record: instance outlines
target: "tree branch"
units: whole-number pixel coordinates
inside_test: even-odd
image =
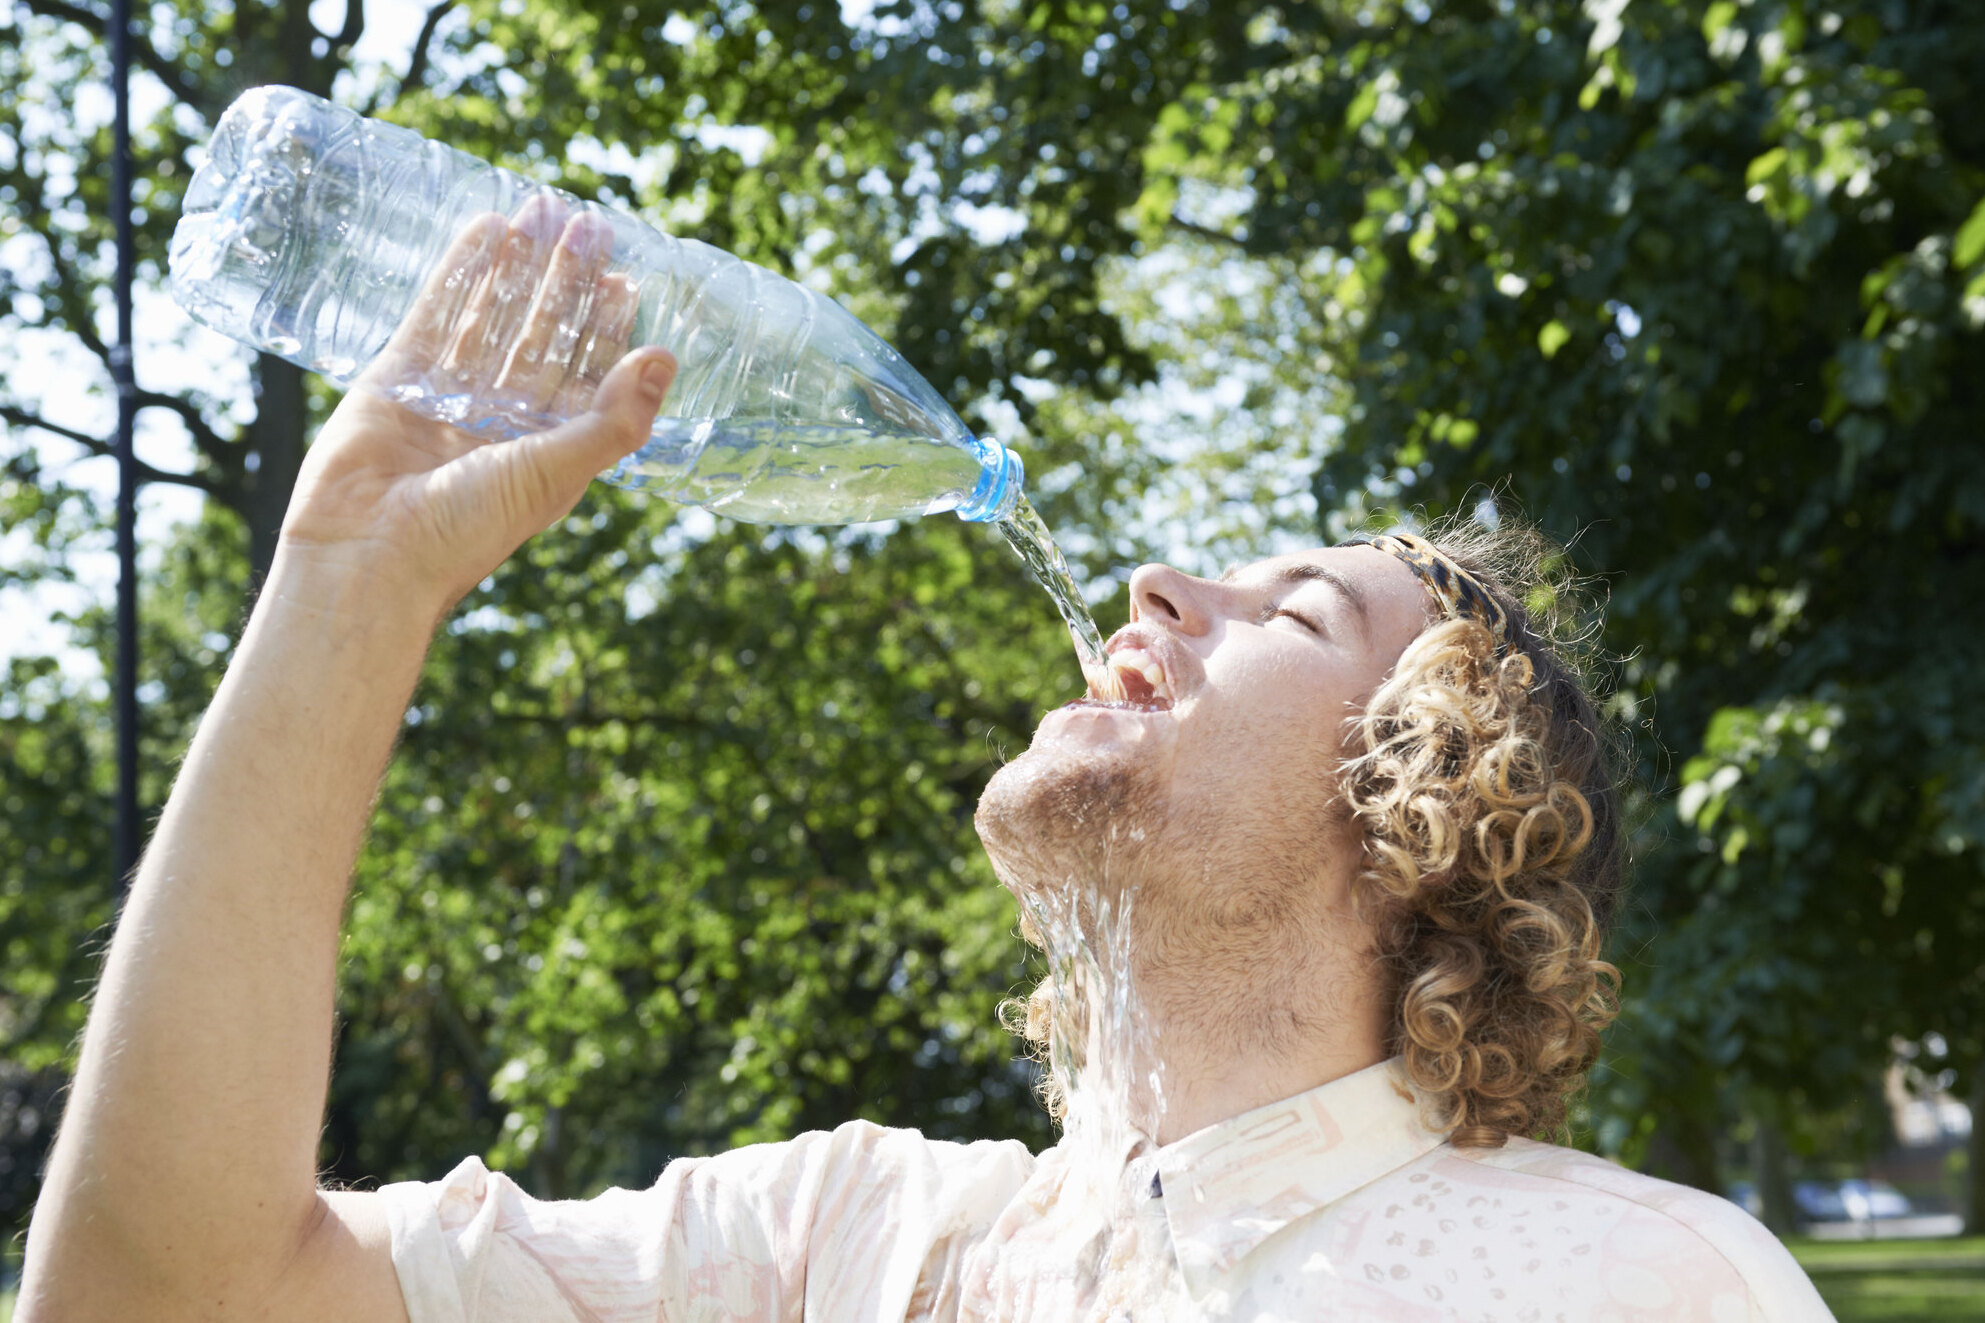
[[[207,422],[192,402],[155,391],[139,390],[136,397],[137,406],[163,408],[178,414],[199,450],[218,460],[228,444]],[[79,340],[87,350],[109,369],[112,357],[111,347],[102,339],[91,322],[86,300],[77,315],[69,318],[65,329]],[[42,233],[43,243],[58,289],[73,290],[86,287],[87,282],[65,261],[52,237]],[[157,481],[182,481],[173,475],[161,474]],[[83,441],[80,436],[69,436],[70,440]],[[217,490],[206,485],[205,490]]]
[[[35,234],[42,242],[68,324],[62,328],[80,340],[86,348],[108,368],[111,364],[111,350],[91,322],[89,302],[86,292],[90,285],[62,255],[60,247],[53,236],[37,229]],[[71,301],[76,304],[74,316],[66,316]]]
[[[420,86],[430,61],[432,44],[440,22],[455,6],[456,0],[439,0],[427,10],[425,18],[411,51],[406,72],[399,82],[396,95],[402,95],[410,89]],[[380,108],[380,92],[376,89],[364,113],[370,115]]]
[[[132,48],[139,65],[156,77],[184,101],[205,113],[208,107],[200,86],[194,78],[165,59],[143,35],[142,25],[134,24]],[[72,0],[24,0],[25,8],[38,15],[74,23],[102,39],[108,37],[109,17]]]
[[[91,435],[49,422],[26,410],[10,405],[0,405],[0,419],[19,426],[36,428],[64,438],[83,446],[94,453],[107,454],[112,452],[112,444]]]
[[[189,432],[197,448],[210,457],[217,459],[229,444],[204,418],[196,404],[183,398],[149,390],[138,390],[136,400],[139,408],[160,408],[175,413]]]
[[[12,405],[0,404],[0,420],[17,426],[38,429],[71,441],[93,455],[113,457],[117,450],[112,442],[50,422],[29,410]],[[160,470],[142,461],[137,461],[136,465],[141,482],[182,485],[211,494],[216,492],[216,484],[202,474],[181,474]]]
[[[424,77],[431,55],[432,43],[441,20],[454,8],[455,0],[441,0],[429,8],[410,56],[407,72],[402,82],[402,88],[419,85]]]
[[[1187,220],[1175,211],[1169,219],[1169,227],[1192,236],[1228,245],[1246,251],[1246,242],[1232,234],[1218,229]]]
[[[365,24],[363,0],[347,0],[347,8],[343,26],[339,33],[331,40],[334,48],[343,47],[348,49],[356,44],[363,34]]]

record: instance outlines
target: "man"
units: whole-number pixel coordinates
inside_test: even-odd
[[[1609,1012],[1598,928],[1617,867],[1616,813],[1589,705],[1507,588],[1415,538],[1382,539],[1248,565],[1217,584],[1149,566],[1134,577],[1132,623],[1111,642],[1122,699],[1050,713],[1027,753],[997,775],[979,810],[982,838],[1067,975],[1043,997],[1035,1024],[1069,1093],[1069,1138],[1037,1159],[1015,1143],[943,1144],[865,1124],[669,1166],[652,1188],[542,1204],[471,1159],[440,1181],[361,1193],[318,1191],[313,1166],[329,1065],[338,924],[363,825],[430,633],[451,605],[528,536],[563,516],[592,477],[643,442],[674,368],[665,352],[640,349],[603,377],[588,413],[556,431],[493,447],[359,390],[344,400],[310,452],[268,582],[160,822],[113,943],[31,1236],[18,1323],[209,1320],[467,1323],[727,1319],[1810,1319],[1826,1311],[1777,1242],[1730,1204],[1515,1135],[1555,1124]],[[540,292],[500,364],[419,309],[395,352],[547,394],[567,384],[517,380],[602,274],[574,241],[547,255],[486,225],[471,256],[489,289],[531,278]]]

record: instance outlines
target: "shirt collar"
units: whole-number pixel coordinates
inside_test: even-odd
[[[1219,1288],[1220,1280],[1266,1239],[1290,1224],[1418,1158],[1445,1140],[1420,1123],[1418,1101],[1396,1057],[1287,1099],[1217,1123],[1157,1150],[1157,1163],[1173,1243],[1186,1286],[1195,1300]]]

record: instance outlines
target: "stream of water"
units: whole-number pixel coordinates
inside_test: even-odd
[[[1101,697],[1121,697],[1105,661],[1104,648],[1105,642],[1072,577],[1064,555],[1027,497],[1022,493],[1011,515],[997,522],[998,529],[1052,599],[1071,636],[1079,662],[1091,691]]]

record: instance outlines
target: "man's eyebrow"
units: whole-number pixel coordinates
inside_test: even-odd
[[[1263,586],[1282,587],[1312,581],[1324,582],[1335,588],[1352,606],[1359,627],[1369,640],[1371,627],[1369,605],[1365,594],[1355,582],[1327,566],[1307,561],[1302,561],[1286,565],[1265,580]],[[1240,576],[1243,567],[1235,566],[1222,573],[1219,583],[1232,583]]]

